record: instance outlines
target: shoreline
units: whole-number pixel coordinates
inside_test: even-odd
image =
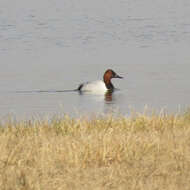
[[[177,115],[168,114],[147,116],[140,113],[133,117],[113,117],[110,115],[103,117],[95,117],[91,119],[83,118],[74,119],[67,116],[63,119],[59,119],[30,121],[16,121],[9,122],[0,127],[0,189],[45,189],[49,190],[56,189],[138,189],[188,189],[190,185],[190,173],[189,175],[190,163],[189,161],[190,153],[189,145],[190,141],[190,112],[186,112],[185,114]]]

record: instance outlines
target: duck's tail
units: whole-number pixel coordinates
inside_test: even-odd
[[[81,90],[84,85],[85,84],[80,84],[78,88],[74,90],[77,91],[81,91]]]

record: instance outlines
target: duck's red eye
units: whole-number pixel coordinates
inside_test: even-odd
[[[113,74],[111,75],[116,76],[116,73],[114,72],[111,73]]]

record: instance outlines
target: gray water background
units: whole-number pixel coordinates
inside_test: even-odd
[[[5,117],[10,114],[18,118],[24,118],[50,116],[57,114],[66,113],[70,115],[85,115],[115,111],[124,114],[129,114],[131,110],[142,112],[147,107],[158,112],[163,109],[169,112],[182,112],[188,108],[190,104],[190,32],[190,0],[184,0],[98,0],[94,1],[90,0],[0,0],[0,118]],[[113,84],[121,90],[112,95],[112,100],[100,95],[81,95],[76,92],[51,92],[37,93],[36,90],[62,90],[75,89],[82,82],[102,79],[104,71],[109,67],[125,78],[121,80],[114,79]],[[31,91],[29,92],[17,93],[17,91]]]

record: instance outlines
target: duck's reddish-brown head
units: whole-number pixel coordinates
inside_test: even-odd
[[[104,81],[107,80],[105,81],[110,80],[113,78],[118,78],[122,79],[123,77],[120,76],[113,71],[114,70],[108,69],[104,74]]]
[[[111,84],[111,79],[114,78],[118,78],[122,79],[123,77],[120,76],[113,71],[114,70],[108,69],[104,74],[103,78],[107,88],[109,89],[113,89],[114,87],[112,83]]]

